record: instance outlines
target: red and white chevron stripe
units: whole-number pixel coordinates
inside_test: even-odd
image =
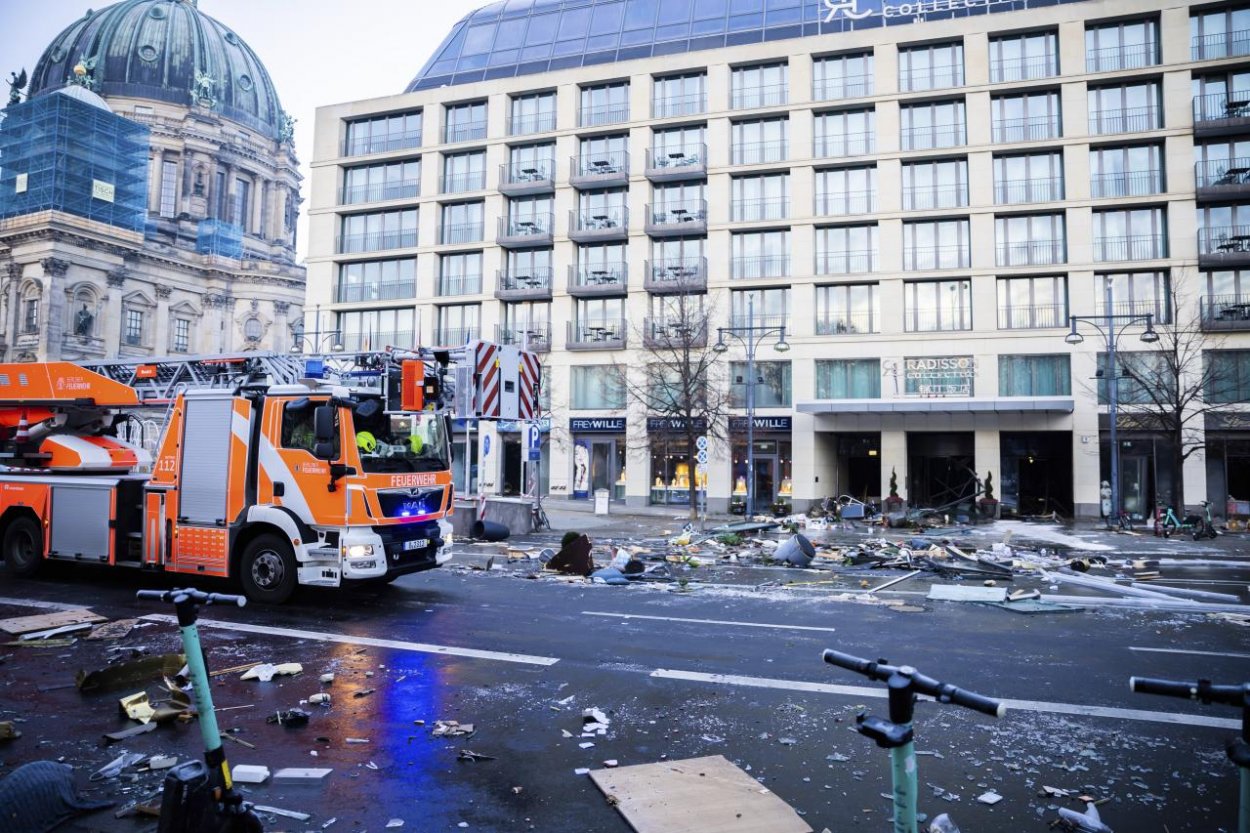
[[[500,417],[500,391],[502,374],[499,365],[499,349],[497,345],[480,341],[476,346],[475,363],[478,393],[478,415],[485,418]]]
[[[539,411],[537,390],[541,377],[540,363],[536,354],[528,351],[521,351],[519,367],[520,373],[519,408],[519,417],[524,420],[537,418]]]

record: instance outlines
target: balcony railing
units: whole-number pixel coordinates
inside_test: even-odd
[[[996,265],[1001,266],[1017,266],[1046,265],[1066,262],[1066,246],[1063,240],[1030,240],[1021,242],[996,244]]]
[[[578,126],[583,127],[591,127],[600,125],[625,122],[629,121],[629,106],[626,102],[619,104],[610,104],[584,108],[579,108],[578,117]]]
[[[497,272],[495,298],[506,301],[551,299],[552,294],[552,281],[553,273],[551,267],[533,267],[528,269],[518,268],[512,273],[501,271]]]
[[[1203,330],[1230,330],[1243,331],[1250,330],[1250,296],[1235,294],[1231,295],[1210,295],[1201,297],[1200,306],[1200,322]]]
[[[1162,111],[1158,106],[1148,105],[1146,106],[1098,111],[1089,115],[1089,133],[1099,135],[1103,135],[1154,130],[1162,128]]]
[[[688,95],[659,98],[654,99],[652,103],[652,118],[668,118],[701,114],[707,111],[707,99],[704,93],[693,93]]]
[[[788,315],[784,313],[766,313],[756,312],[752,315],[746,312],[735,312],[730,317],[730,327],[739,328],[751,326],[760,327],[777,327],[788,326]]]
[[[567,322],[567,350],[624,349],[627,338],[627,329],[625,320],[605,320],[593,319],[586,322]]]
[[[968,205],[967,185],[952,185],[915,188],[903,188],[903,209],[908,210],[931,210],[961,207]]]
[[[930,66],[923,69],[907,72],[900,70],[899,89],[904,92],[912,92],[963,86],[964,68],[962,63],[954,64]]]
[[[832,135],[817,136],[814,143],[814,154],[818,157],[826,158],[872,154],[875,150],[875,133],[863,132]]]
[[[880,332],[880,323],[870,310],[860,312],[842,312],[828,313],[823,316],[817,316],[815,323],[816,335],[842,335],[876,333]]]
[[[500,191],[506,195],[513,196],[550,192],[554,190],[554,159],[499,165],[499,175]]]
[[[364,333],[358,332],[352,332],[344,333],[340,338],[346,352],[380,350],[386,347],[412,348],[417,344],[418,338],[412,330],[405,331],[385,331]]]
[[[1151,195],[1160,193],[1164,190],[1162,171],[1153,169],[1091,175],[1091,197],[1096,198],[1108,198]]]
[[[790,274],[790,259],[788,255],[762,255],[760,256],[745,256],[733,257],[731,261],[731,275],[733,279],[747,279],[785,277]]]
[[[1159,259],[1167,256],[1166,236],[1160,234],[1156,235],[1127,235],[1095,237],[1093,243],[1094,261],[1115,261]]]
[[[1151,315],[1155,324],[1168,323],[1171,318],[1166,297],[1162,298],[1143,298],[1139,300],[1116,302],[1112,304],[1112,314],[1117,316],[1134,317],[1143,317],[1147,315]],[[1106,304],[1100,299],[1095,302],[1095,316],[1101,316],[1105,315]]]
[[[691,316],[691,320],[671,320],[648,317],[644,319],[643,342],[647,348],[670,349],[699,348],[706,347],[708,342],[708,329],[706,316],[696,321],[697,316]]]
[[[1209,60],[1246,55],[1250,54],[1250,30],[1235,30],[1226,32],[1193,37],[1191,43],[1191,56],[1194,61]]]
[[[445,328],[441,327],[436,330],[435,337],[435,346],[452,347],[463,345],[471,341],[479,340],[479,327],[471,327]]]
[[[533,352],[549,352],[551,348],[551,328],[549,322],[531,323],[527,326],[512,326],[505,324],[496,325],[496,342],[502,345],[522,347]]]
[[[773,84],[738,88],[732,91],[730,109],[743,109],[779,106],[788,104],[788,84]]]
[[[737,222],[752,222],[778,220],[786,218],[789,212],[789,201],[786,197],[734,200],[731,205],[731,220]]]
[[[873,250],[859,250],[855,251],[817,253],[815,266],[816,274],[823,275],[853,274],[873,272],[877,267],[877,252]]]
[[[569,237],[576,242],[625,239],[628,235],[628,208],[619,205],[569,211]]]
[[[1250,226],[1238,225],[1234,226],[1206,227],[1198,230],[1199,265],[1206,263],[1213,264],[1221,263],[1242,265],[1250,261]]]
[[[1250,90],[1237,90],[1232,93],[1219,93],[1197,96],[1193,100],[1193,117],[1196,133],[1217,132],[1229,128],[1243,129],[1250,120]]]
[[[486,138],[488,124],[486,120],[458,123],[449,122],[444,128],[444,143],[455,143]]]
[[[871,74],[851,75],[813,80],[813,100],[820,101],[827,101],[839,99],[863,97],[873,95],[874,79]]]
[[[336,291],[336,301],[342,303],[351,303],[408,299],[416,297],[416,280],[405,281],[366,283],[349,283],[339,282]]]
[[[1064,199],[1064,182],[1062,177],[1041,177],[1026,179],[1015,179],[1002,181],[995,183],[995,204],[1008,204],[1059,201]]]
[[[444,194],[451,194],[482,190],[486,188],[486,171],[482,169],[465,173],[449,175],[442,177],[440,183],[440,191]]]
[[[934,125],[901,129],[901,142],[903,150],[918,150],[943,148],[960,146],[966,143],[965,132],[965,126],[961,124]]]
[[[482,241],[484,237],[484,221],[449,224],[440,225],[438,232],[438,240],[441,245],[455,245]]]
[[[668,202],[646,206],[646,234],[653,236],[670,236],[704,234],[707,230],[707,204],[705,200],[689,200],[681,202]]]
[[[959,305],[953,304],[935,307],[925,306],[906,309],[904,317],[904,332],[933,332],[964,331],[972,329],[972,315],[970,306],[966,302]]]
[[[378,251],[414,247],[418,245],[418,234],[416,229],[408,231],[381,232],[344,235],[339,238],[338,253],[347,254]]]
[[[556,113],[552,111],[515,116],[510,116],[507,123],[508,135],[513,136],[529,135],[534,133],[554,131],[556,127]]]
[[[1067,305],[1063,303],[1039,304],[1029,306],[1000,308],[998,312],[998,329],[1033,329],[1063,327],[1069,326]]]
[[[476,295],[482,292],[482,274],[454,274],[440,276],[438,280],[438,296]]]
[[[344,186],[341,196],[341,204],[353,204],[415,198],[419,196],[420,188],[420,179],[388,183],[381,183],[352,186]]]
[[[904,269],[911,270],[970,268],[970,248],[964,245],[952,244],[920,247],[916,246],[904,247]]]
[[[764,164],[785,161],[788,156],[788,143],[784,141],[769,141],[771,142],[741,143],[733,145],[731,164],[735,165],[754,164]]]
[[[628,183],[630,168],[629,153],[623,151],[619,152],[592,154],[574,157],[570,161],[570,183],[577,187],[601,188]]]
[[[1140,68],[1159,64],[1159,44],[1152,41],[1146,43],[1121,46],[1114,46],[1093,50],[1088,50],[1086,54],[1086,71],[1092,73]]]
[[[628,264],[623,262],[587,264],[569,267],[567,292],[578,297],[605,296],[617,296],[626,294],[627,288]]]
[[[422,143],[422,131],[416,130],[379,136],[359,137],[346,142],[344,149],[344,156],[353,156],[364,155],[416,148],[420,147]]]
[[[520,248],[550,245],[553,239],[553,214],[534,214],[514,217],[498,217],[497,236],[496,241],[499,245],[512,248]]]
[[[822,193],[818,190],[814,200],[814,213],[819,216],[835,216],[870,213],[876,211],[876,190],[837,191],[828,193]]]
[[[1047,56],[1010,58],[991,62],[990,73],[991,83],[1015,82],[1055,76],[1058,75],[1058,60],[1056,54]]]
[[[707,175],[707,150],[705,144],[700,143],[677,147],[673,146],[647,150],[646,176],[653,181],[670,181],[686,179],[701,179]]]
[[[1214,159],[1196,163],[1195,168],[1196,185],[1200,196],[1230,197],[1250,195],[1250,156],[1228,159]]]
[[[647,261],[644,282],[645,291],[655,294],[676,294],[705,291],[707,284],[707,263],[705,258],[699,257]]]
[[[1039,141],[1057,138],[1061,135],[1060,118],[1052,116],[1042,116],[995,120],[992,125],[992,142],[1001,143]]]

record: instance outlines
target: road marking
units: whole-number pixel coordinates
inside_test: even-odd
[[[71,604],[23,598],[4,597],[0,597],[0,605],[9,605],[34,608],[39,609],[60,610],[65,611],[72,610],[89,609],[89,605],[79,604]]]
[[[405,651],[543,666],[550,666],[559,662],[557,658],[491,651],[468,648],[321,632],[201,619],[198,623],[200,627],[334,643],[383,648]],[[176,624],[176,617],[162,614],[151,614],[140,618],[145,620]]]
[[[1241,658],[1250,659],[1250,654],[1240,653],[1217,652],[1194,650],[1176,649],[1141,647],[1137,647],[1133,646],[1128,649],[1132,651],[1202,656],[1207,656],[1229,658]]]
[[[1242,721],[1197,715],[1038,701],[1003,699],[1003,703],[1011,710],[1098,717],[1226,729],[1239,729]],[[859,698],[886,699],[886,689],[790,680],[695,672],[666,669],[656,669],[650,676],[656,678],[739,686],[853,696]]]
[[[582,611],[583,615],[620,618],[625,620],[636,619],[659,621],[706,624],[774,629],[786,629],[832,633],[836,628],[779,624],[745,622],[741,621],[672,617],[593,611]]]

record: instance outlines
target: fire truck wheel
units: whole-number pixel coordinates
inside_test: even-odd
[[[5,570],[11,575],[18,577],[28,577],[34,574],[40,564],[42,549],[42,534],[39,524],[29,517],[19,517],[10,522],[4,534],[2,546]]]
[[[252,601],[271,604],[282,604],[290,598],[297,584],[297,565],[289,543],[276,535],[266,534],[258,537],[249,543],[242,554],[240,574],[245,595]]]

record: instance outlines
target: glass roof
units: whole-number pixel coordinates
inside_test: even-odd
[[[853,0],[503,0],[472,12],[457,24],[407,88],[407,92],[569,68],[768,41],[1051,6],[1083,0]]]

